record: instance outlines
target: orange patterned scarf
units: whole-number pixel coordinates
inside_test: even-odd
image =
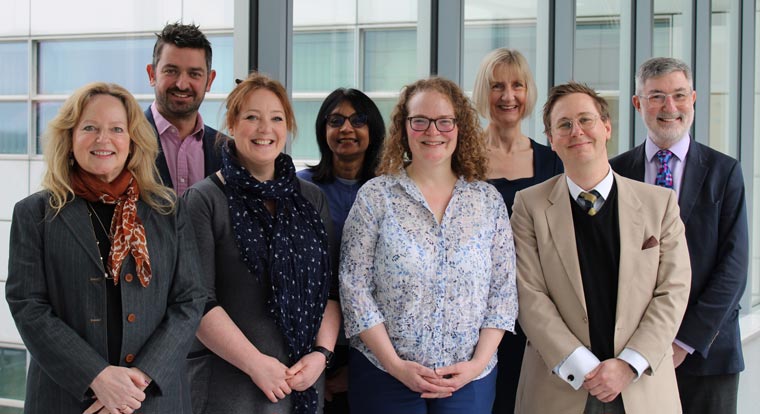
[[[148,287],[152,274],[144,227],[140,219],[137,215],[137,201],[139,197],[139,187],[130,170],[124,169],[121,174],[110,183],[105,183],[86,171],[76,168],[72,173],[71,179],[73,188],[76,195],[90,202],[102,202],[106,204],[116,204],[110,230],[113,236],[108,261],[108,271],[114,279],[114,284],[118,284],[121,266],[127,254],[131,253],[135,260],[138,278],[143,287]]]

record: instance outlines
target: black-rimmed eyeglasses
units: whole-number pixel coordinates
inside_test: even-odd
[[[436,129],[440,132],[451,132],[456,126],[456,118],[442,118],[434,119],[425,117],[416,116],[406,118],[409,122],[411,129],[418,132],[422,132],[427,131],[431,123],[435,124]]]
[[[367,115],[363,114],[355,113],[347,117],[340,114],[335,113],[326,116],[327,125],[333,128],[341,128],[344,124],[347,119],[353,128],[360,128],[367,125],[368,119]]]

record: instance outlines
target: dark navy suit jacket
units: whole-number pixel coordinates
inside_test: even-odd
[[[204,124],[203,146],[204,156],[204,176],[208,176],[221,168],[221,157],[219,147],[215,145],[218,131]],[[172,181],[165,156],[163,151],[155,122],[151,109],[149,108],[144,112],[146,117],[156,133],[156,136],[159,141],[159,153],[156,160],[156,165],[159,171],[160,177],[165,185],[170,186],[176,189],[176,185]]]
[[[692,140],[686,158],[679,199],[682,220],[685,226],[692,271],[692,282],[688,306],[676,339],[695,348],[695,352],[687,357],[677,371],[692,375],[710,375],[738,373],[744,369],[738,318],[740,309],[739,302],[746,286],[748,267],[748,230],[744,183],[740,164],[737,160]],[[640,181],[644,181],[645,159],[644,143],[631,150],[612,159],[610,163],[614,171],[624,176]]]

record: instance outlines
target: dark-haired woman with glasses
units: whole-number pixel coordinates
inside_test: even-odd
[[[340,88],[332,92],[323,102],[317,116],[315,126],[317,141],[321,155],[321,160],[317,165],[298,172],[299,178],[313,182],[325,193],[338,242],[340,241],[345,220],[353,204],[359,189],[365,182],[374,177],[380,151],[385,135],[385,126],[380,111],[372,100],[360,90]],[[340,414],[349,412],[346,392],[348,383],[348,343],[341,331],[333,359],[327,373],[325,404],[325,414]]]
[[[373,101],[361,91],[354,89],[339,88],[334,91],[323,101],[315,123],[315,130],[321,158],[317,165],[298,172],[298,176],[317,185],[326,194],[337,237],[340,238],[345,220],[355,199],[359,187],[375,175],[379,155],[385,136],[385,127],[381,113]]]
[[[379,177],[371,180],[361,188],[345,224],[341,253],[340,288],[346,333],[351,338],[349,396],[352,411],[363,414],[378,413],[490,413],[494,398],[498,344],[507,329],[512,332],[517,314],[514,249],[507,210],[496,188],[483,181],[487,170],[485,143],[476,112],[460,88],[451,81],[439,77],[418,81],[404,88],[393,112],[389,135],[378,169]]]

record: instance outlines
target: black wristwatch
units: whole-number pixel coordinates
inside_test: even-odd
[[[315,346],[312,348],[312,352],[316,352],[320,353],[325,356],[326,361],[326,365],[329,365],[334,353],[326,348],[321,346]]]

